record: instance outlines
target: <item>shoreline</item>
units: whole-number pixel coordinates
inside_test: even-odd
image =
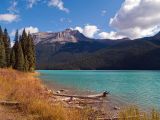
[[[96,103],[96,102],[92,104],[88,104],[90,108],[91,107],[96,110],[99,111],[104,111],[102,112],[107,113],[109,112],[113,114],[115,115],[113,116],[117,116],[119,111],[126,107],[126,106],[130,104],[128,104],[109,94],[106,98],[103,98],[100,102]],[[47,81],[44,80],[40,78],[40,81],[41,79],[43,85],[45,85],[45,87],[46,87],[51,91],[57,92],[62,91],[64,92],[60,92],[63,94],[72,95],[79,95],[83,96],[88,95],[93,95],[98,93],[96,92],[83,90],[77,89],[73,87],[69,87],[59,84]],[[81,101],[80,99],[79,101]]]
[[[96,101],[84,100],[75,98],[72,102],[68,102],[68,97],[55,97],[65,104],[67,104],[67,108],[72,108],[85,109],[85,107],[89,107],[95,111],[99,113],[101,114],[99,115],[103,116],[102,118],[112,119],[113,118],[117,118],[122,111],[133,107],[133,109],[139,108],[139,106],[138,105],[126,102],[116,96],[112,95],[109,95],[105,98],[100,101]],[[92,91],[88,91],[81,89],[82,90],[72,87],[67,87],[67,86],[56,83],[50,81],[44,80],[38,76],[38,77],[42,82],[43,85],[50,91],[54,91],[54,93],[56,93],[58,92],[62,90],[61,94],[72,95],[79,95],[83,96],[88,95],[93,95],[98,93]],[[140,114],[142,112],[150,113],[150,109],[151,111],[152,109],[141,108],[140,110]],[[40,73],[39,74],[40,76]]]
[[[0,82],[1,83],[0,92],[2,93],[0,97],[1,97],[0,111],[3,111],[5,109],[11,110],[14,105],[13,111],[19,115],[14,117],[14,113],[11,113],[11,111],[5,112],[12,115],[7,116],[4,114],[0,114],[0,116],[9,117],[14,119],[12,120],[18,120],[15,118],[21,118],[22,115],[25,115],[22,117],[28,118],[50,120],[60,119],[67,120],[77,120],[96,119],[101,120],[108,119],[106,120],[125,118],[135,117],[142,118],[146,113],[135,106],[127,106],[124,103],[124,109],[123,107],[115,106],[114,100],[111,94],[108,97],[104,98],[103,94],[98,94],[98,96],[92,92],[86,92],[76,91],[76,89],[66,89],[66,87],[54,84],[56,87],[50,84],[49,85],[41,79],[39,78],[37,73],[26,73],[17,71],[10,69],[1,69],[0,72],[1,79]],[[88,94],[83,97],[72,96],[73,92],[76,94],[83,94],[81,95]],[[150,112],[151,115],[158,115],[158,111]],[[60,95],[57,94],[57,90],[63,89],[65,90],[59,91],[63,93]],[[62,92],[65,92],[72,95],[66,95]],[[118,100],[117,102],[118,105],[122,105]],[[130,110],[134,113],[134,115],[129,113]],[[92,94],[94,96],[88,96]],[[96,95],[98,97],[93,97]],[[16,107],[15,105],[16,102]],[[137,113],[138,110],[138,115]]]

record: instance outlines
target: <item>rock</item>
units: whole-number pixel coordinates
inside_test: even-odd
[[[120,110],[120,108],[116,106],[114,106],[113,109],[116,110]]]
[[[56,91],[57,94],[60,94],[62,92],[60,91]]]

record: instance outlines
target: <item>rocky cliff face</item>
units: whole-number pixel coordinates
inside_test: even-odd
[[[63,44],[67,42],[75,43],[80,41],[87,40],[89,39],[87,38],[82,34],[78,31],[77,30],[65,29],[67,30],[61,32],[57,32],[53,33],[55,32],[49,33],[45,32],[41,32],[33,34],[33,36],[35,44],[37,44],[41,42],[46,43],[53,43],[57,42]]]

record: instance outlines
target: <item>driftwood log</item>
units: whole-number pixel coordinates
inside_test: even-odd
[[[97,120],[124,120],[122,119],[126,120],[124,119],[130,120],[135,119],[140,117],[140,118],[144,116],[142,115],[138,116],[128,116],[127,118],[119,117],[107,118],[97,118]]]
[[[0,101],[0,105],[5,105],[9,106],[20,105],[20,103],[15,101]]]
[[[103,93],[92,95],[85,96],[77,95],[73,95],[61,94],[53,93],[54,96],[69,97],[72,99],[73,98],[86,99],[96,99],[103,98],[107,96],[108,93],[109,95],[109,92],[103,92]]]

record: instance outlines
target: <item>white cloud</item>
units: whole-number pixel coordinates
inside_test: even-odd
[[[102,10],[101,12],[101,16],[105,16],[107,12],[106,10]]]
[[[98,26],[92,25],[88,25],[84,26],[84,28],[78,27],[79,26],[75,27],[75,30],[80,30],[78,31],[82,33],[87,37],[92,38],[96,35],[99,30],[97,27]]]
[[[39,32],[39,29],[37,27],[29,26],[30,27],[25,27],[25,30],[27,33],[35,33]],[[24,29],[24,28],[23,28],[22,27],[19,31],[21,34]]]
[[[48,6],[53,7],[57,7],[58,9],[67,13],[69,13],[69,9],[65,8],[64,6],[64,2],[61,0],[26,0],[28,4],[27,5],[28,8],[32,8],[33,6],[39,2],[41,2],[45,4],[48,4]]]
[[[102,32],[97,35],[102,39],[121,39],[125,37],[125,36],[119,34],[116,32],[113,31],[109,32]]]
[[[71,19],[67,18],[60,18],[60,22],[65,23],[71,23],[73,21]]]
[[[19,29],[19,34],[22,34],[23,30],[26,29],[24,30],[28,33],[35,33],[39,32],[39,29],[36,27],[30,26],[28,27],[27,27]],[[16,30],[15,29],[13,30],[12,31],[10,34],[11,37],[15,36]]]
[[[19,16],[15,14],[11,14],[9,13],[7,14],[0,14],[0,21],[5,22],[9,22],[10,23],[18,20],[19,18]]]
[[[160,9],[160,0],[125,0],[120,9],[113,18],[110,19],[110,26],[115,28],[118,32],[131,38],[136,38],[143,37],[148,35],[152,35],[156,32],[160,30]]]
[[[83,33],[83,28],[82,28],[78,26],[74,28],[76,29],[74,30],[77,30],[81,33]]]
[[[64,5],[63,1],[61,0],[50,0],[48,4],[48,6],[50,6],[57,7],[59,10],[69,13],[69,9],[65,8]]]
[[[11,0],[11,5],[8,9],[9,12],[12,13],[18,13],[19,12],[16,7],[17,7],[18,3],[17,1],[13,0],[12,2]]]
[[[33,6],[34,5],[39,1],[41,0],[27,0],[28,4],[27,8],[28,6],[28,8],[32,8]]]

